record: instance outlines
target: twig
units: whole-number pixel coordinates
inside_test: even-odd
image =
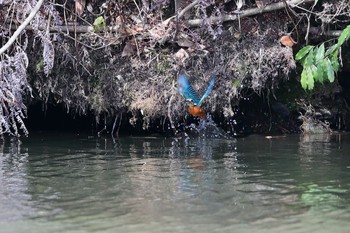
[[[175,126],[172,119],[171,114],[171,106],[173,101],[174,95],[171,95],[171,96],[168,103],[168,113],[167,113],[171,127],[174,131],[175,130]],[[175,87],[175,83],[173,81],[173,85],[171,89],[173,89]]]
[[[102,132],[107,130],[107,121],[106,123],[107,119],[106,121],[106,115],[104,115],[104,125],[103,129],[102,129],[97,133],[98,137],[100,137]]]
[[[175,18],[178,23],[178,20],[188,11],[192,8],[198,3],[201,1],[199,0],[195,0],[195,1],[188,5],[179,13],[178,12],[178,7],[176,3],[176,10],[175,15],[170,17],[167,19],[163,21],[163,25],[168,25],[169,21]]]
[[[253,8],[244,10],[240,16],[240,18],[251,16],[267,12],[283,9],[285,6],[283,2],[279,2],[267,6],[262,10],[258,8]],[[50,27],[50,32],[61,32],[65,30],[70,32],[74,32],[76,30],[77,33],[81,33],[94,32],[93,26],[79,25],[73,26],[75,25],[67,25],[63,26],[54,26]],[[237,15],[232,15],[224,15],[221,17],[211,17],[210,21],[214,24],[230,21],[238,20]],[[297,6],[297,4],[314,2],[316,0],[291,0],[286,3],[292,8]],[[194,19],[185,21],[188,26],[195,27],[201,26],[203,23],[203,19]],[[179,13],[178,17],[181,18],[183,15],[197,4],[198,4],[199,0],[196,0],[187,6]],[[111,26],[106,28],[106,30],[113,32],[119,31],[119,26]],[[174,15],[163,22],[163,25],[167,23],[172,19],[176,17]],[[34,30],[31,26],[24,25],[26,30]],[[38,29],[41,30],[45,30],[44,26],[39,26]],[[16,26],[10,28],[20,30]]]
[[[179,13],[178,15],[179,11],[178,13],[179,7],[179,0],[175,0],[174,2],[175,8],[175,15],[176,25],[175,32],[173,37],[173,41],[174,43],[177,39],[177,37],[179,26]]]
[[[39,0],[28,17],[26,19],[18,28],[14,33],[6,44],[1,48],[0,49],[0,55],[8,49],[15,41],[20,34],[26,27],[34,17],[42,5],[44,0]]]
[[[200,0],[196,0],[192,2],[192,3],[188,5],[182,10],[180,12],[178,15],[179,20],[185,13],[191,9],[197,4],[201,1]]]
[[[82,61],[79,61],[72,55],[71,54],[63,45],[60,45],[67,53],[70,57],[80,64],[86,72],[90,75],[92,75],[88,69],[80,62]]]
[[[119,136],[119,131],[121,126],[122,120],[122,112],[120,112],[119,120],[119,124],[116,132],[116,135]]]
[[[258,8],[253,8],[245,10],[240,14],[240,18],[256,15],[262,13],[269,12],[281,9],[283,9],[285,6],[284,2],[279,2],[277,3],[271,4],[267,6],[263,9],[262,10]],[[224,15],[221,17],[210,17],[208,20],[214,24],[221,23],[219,22],[233,21],[238,19],[238,15],[232,15],[228,14],[230,15]],[[192,19],[184,22],[189,26],[194,27],[203,25],[204,21],[204,19]],[[314,2],[314,0],[293,0],[285,2],[292,8],[298,4],[305,3]]]
[[[244,10],[240,16],[240,18],[245,17],[251,16],[266,12],[269,12],[282,9],[284,8],[284,2],[278,2],[280,3],[275,3],[267,6],[262,10],[258,8],[253,8]],[[74,25],[67,25],[63,26],[54,26],[50,27],[50,32],[61,32],[64,30],[71,32],[73,32],[76,30],[77,33],[81,33],[94,32],[93,26],[77,25],[75,29]],[[221,17],[211,17],[210,20],[214,25],[220,22],[233,21],[238,19],[237,15],[232,15],[228,14]],[[194,19],[185,21],[186,24],[193,27],[197,27],[203,25],[203,19]],[[286,2],[291,8],[296,7],[297,4],[314,2],[314,0],[292,0]],[[187,6],[179,13],[178,17],[181,18],[183,15],[197,4],[198,4],[199,0],[196,0]],[[112,32],[120,31],[119,26],[110,26],[105,29]],[[25,30],[34,30],[31,26],[26,25]],[[176,17],[172,16],[163,22],[165,23]],[[39,25],[38,30],[45,30],[44,26]],[[10,28],[18,30],[16,26],[13,26]]]
[[[121,126],[122,118],[122,113],[121,111],[119,115],[116,115],[113,125],[111,133],[112,138],[114,139],[114,133],[117,121],[119,118],[119,122],[118,127],[115,134],[118,138],[119,134],[119,131]]]
[[[308,44],[309,33],[310,27],[310,15],[307,15],[306,17],[308,21],[306,22],[308,22],[307,25],[307,29],[305,37],[306,44]]]
[[[339,37],[341,35],[342,31],[343,30],[334,30],[332,31],[327,31],[323,33],[324,35],[334,37]]]
[[[111,135],[113,139],[114,137],[114,132],[117,120],[118,120],[118,115],[116,114],[114,122],[112,128]]]

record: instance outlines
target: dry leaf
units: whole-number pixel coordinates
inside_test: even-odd
[[[159,25],[156,25],[156,26],[149,30],[149,33],[151,37],[158,40],[163,38],[166,34],[166,31],[164,27],[159,27]]]
[[[234,32],[233,36],[238,40],[241,38],[241,33],[239,32]]]
[[[139,27],[135,27],[137,28],[121,28],[118,32],[124,35],[125,36],[135,35],[139,33],[143,32],[143,28]]]
[[[182,36],[181,37],[180,36],[176,42],[180,47],[194,47],[195,44],[193,42],[186,38]]]
[[[83,14],[86,3],[86,0],[76,0],[75,5],[75,9],[77,14],[80,16]]]
[[[264,0],[255,0],[256,4],[259,9],[263,9],[265,7],[265,3]]]
[[[135,54],[136,48],[134,47],[137,47],[133,44],[129,42],[126,42],[125,46],[122,53],[122,57],[131,56]]]
[[[186,52],[187,51],[181,48],[178,52],[176,52],[174,56],[175,56],[176,59],[182,62],[184,62],[189,56],[190,55]]]
[[[280,39],[280,42],[281,44],[286,46],[291,47],[296,44],[298,44],[288,35],[284,35],[286,36],[282,36]]]

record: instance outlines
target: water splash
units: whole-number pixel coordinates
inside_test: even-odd
[[[224,130],[217,126],[210,115],[208,114],[206,119],[200,121],[198,125],[194,124],[185,127],[185,132],[187,135],[187,137],[196,137],[208,139],[234,139],[229,135],[224,131]]]

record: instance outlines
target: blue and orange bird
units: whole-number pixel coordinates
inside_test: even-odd
[[[202,97],[200,99],[189,82],[187,75],[181,73],[178,78],[178,89],[180,93],[184,96],[186,100],[189,104],[188,111],[191,115],[196,116],[197,116],[201,119],[207,118],[205,112],[203,108],[201,108],[201,105],[204,100],[210,93],[214,85],[215,80],[214,76],[211,80],[208,87]]]

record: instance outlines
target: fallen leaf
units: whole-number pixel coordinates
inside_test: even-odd
[[[180,37],[176,42],[180,47],[194,47],[194,43],[188,39],[184,37]]]
[[[298,43],[294,41],[291,37],[292,36],[286,35],[284,37],[283,35],[280,39],[280,43],[285,46],[291,47],[296,44]]]
[[[86,0],[76,0],[75,5],[75,9],[77,14],[80,16],[83,14],[86,3]]]
[[[123,34],[125,36],[135,35],[141,32],[143,32],[143,28],[139,27],[135,28],[121,28],[119,31],[119,33]]]
[[[187,51],[181,48],[178,52],[176,52],[174,56],[175,56],[176,59],[182,62],[184,62],[189,56],[190,55],[186,52]]]
[[[259,9],[263,9],[265,7],[265,3],[264,0],[255,0],[256,4]]]
[[[122,57],[131,56],[135,54],[136,48],[134,47],[137,47],[133,44],[129,42],[126,42],[125,46],[122,53]]]

